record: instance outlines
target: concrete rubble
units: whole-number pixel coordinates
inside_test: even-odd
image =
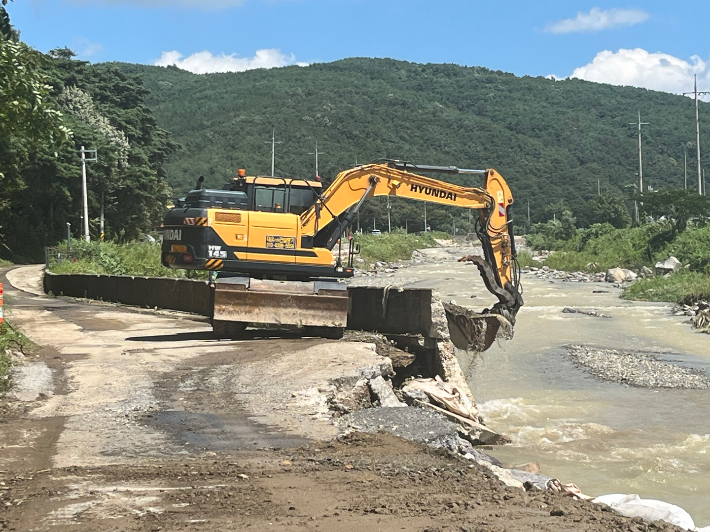
[[[702,332],[706,332],[710,333],[710,302],[702,300],[699,300],[695,305],[676,305],[674,312],[675,315],[683,315],[691,317],[690,322],[693,328],[697,329]]]

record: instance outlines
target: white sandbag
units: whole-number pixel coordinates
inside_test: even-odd
[[[595,498],[592,502],[596,503],[605,504],[622,515],[629,517],[639,517],[647,521],[651,521],[662,520],[688,530],[695,530],[695,525],[693,519],[686,511],[679,507],[666,502],[650,499],[641,499],[637,494],[611,494]]]

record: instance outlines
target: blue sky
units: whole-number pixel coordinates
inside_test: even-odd
[[[706,26],[710,18],[710,3],[706,0],[639,0],[635,2],[557,0],[185,0],[15,0],[6,7],[23,40],[41,51],[67,46],[78,52],[78,57],[92,62],[119,61],[149,64],[173,64],[198,73],[334,61],[348,57],[388,57],[415,62],[453,63],[501,70],[518,75],[576,77],[615,84],[641,86],[675,93],[692,90],[693,76],[698,75],[699,89],[710,89],[710,40]]]

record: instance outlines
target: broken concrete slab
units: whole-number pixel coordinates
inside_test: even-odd
[[[385,407],[402,407],[406,406],[404,403],[400,402],[395,394],[391,384],[380,375],[370,380],[368,384],[373,395],[374,395],[380,406]]]

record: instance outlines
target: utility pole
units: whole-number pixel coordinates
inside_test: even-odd
[[[272,139],[269,141],[265,141],[265,143],[271,143],[272,147],[271,160],[271,176],[274,177],[275,173],[275,144],[280,144],[283,142],[281,141],[275,141],[275,134],[273,128],[272,130]]]
[[[687,148],[684,152],[684,187],[686,191],[687,189]]]
[[[102,190],[101,196],[101,200],[100,221],[100,241],[102,242],[104,241],[105,231],[105,227],[104,204],[104,193]]]
[[[97,162],[97,150],[86,150],[83,145],[81,147],[82,178],[83,215],[84,237],[86,242],[90,242],[88,212],[88,196],[87,187],[86,166],[86,162]],[[91,157],[86,157],[87,152]]]
[[[316,140],[315,148],[315,152],[309,152],[309,155],[315,155],[315,173],[316,177],[319,177],[319,173],[318,158],[319,154],[322,155],[326,153],[318,151],[318,145]]]
[[[528,231],[531,225],[530,206],[530,202],[528,199],[527,206],[527,213]]]
[[[390,198],[388,196],[387,201],[388,223],[388,233],[391,233],[391,211],[392,207],[390,202]]]
[[[598,196],[602,195],[601,194],[600,187],[600,179],[598,179]]]
[[[695,99],[696,125],[696,136],[697,158],[698,186],[698,191],[701,196],[703,192],[701,169],[701,156],[700,141],[699,118],[699,113],[698,96],[701,95],[710,94],[710,92],[699,92],[697,89],[697,75],[695,75],[694,88],[693,92],[684,93],[684,95],[693,94]]]
[[[649,123],[641,123],[641,115],[639,110],[638,117],[638,123],[630,123],[630,125],[638,125],[638,140],[639,162],[639,187],[640,193],[643,193],[643,174],[642,155],[641,132],[641,125],[649,125]]]

